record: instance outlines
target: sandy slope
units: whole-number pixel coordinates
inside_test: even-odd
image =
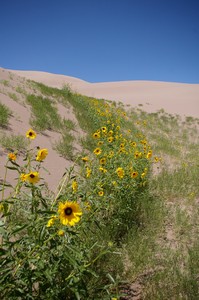
[[[31,110],[29,106],[25,104],[25,96],[22,94],[17,92],[17,87],[20,87],[29,93],[34,93],[34,91],[30,89],[26,80],[4,69],[0,69],[0,102],[8,107],[11,111],[11,115],[8,127],[0,127],[0,137],[6,134],[6,136],[17,135],[21,135],[25,137],[26,131],[31,127],[29,123],[31,116]],[[53,148],[53,146],[61,137],[59,133],[47,130],[46,130],[44,134],[38,134],[35,140],[31,141],[31,147],[35,149],[35,153],[37,153],[36,147],[38,146],[41,148],[47,148],[49,153],[43,165],[45,169],[42,168],[40,174],[45,180],[51,190],[55,191],[58,184],[67,168],[71,166],[72,162],[69,161],[60,156]],[[9,151],[0,146],[0,181],[4,179],[5,170],[4,166],[6,162]],[[16,180],[18,176],[17,172],[9,170],[7,176],[7,181],[10,183],[15,184]],[[69,110],[62,106],[57,108],[62,112],[66,118],[73,119],[73,115],[68,116]],[[21,165],[25,164],[22,161],[22,156],[18,156],[17,161]],[[17,96],[17,101],[14,101],[11,95],[14,94]],[[46,168],[48,172],[45,170]],[[1,200],[1,193],[0,198]]]
[[[107,82],[105,83],[90,83],[77,78],[62,75],[31,71],[13,71],[0,68],[0,102],[4,104],[10,108],[12,112],[8,128],[0,128],[0,135],[5,134],[9,137],[11,134],[18,135],[25,135],[25,133],[30,127],[29,120],[30,122],[31,111],[27,104],[25,104],[25,96],[17,91],[17,87],[20,87],[29,93],[34,93],[26,79],[31,79],[55,87],[62,88],[64,84],[69,84],[73,90],[85,95],[112,100],[120,101],[127,105],[129,104],[134,107],[140,104],[142,109],[151,112],[164,108],[169,113],[199,117],[199,84],[192,85],[187,84],[159,82],[139,81]],[[61,137],[58,133],[46,130],[45,135],[38,135],[36,140],[33,141],[32,146],[39,146],[42,148],[48,148],[49,154],[45,162],[45,167],[49,170],[50,175],[43,170],[41,176],[43,176],[48,184],[50,189],[54,191],[64,172],[72,163],[59,156],[57,152],[53,149],[53,144]],[[0,180],[3,179],[5,171],[4,167],[8,151],[0,146]],[[62,107],[60,109],[62,117],[73,118],[73,114]],[[17,175],[9,171],[7,181],[12,182]],[[12,98],[12,94],[16,94],[18,99],[16,102]]]
[[[127,105],[129,104],[134,107],[138,105],[142,105],[142,109],[152,113],[162,108],[169,113],[197,117],[199,117],[199,84],[170,83],[170,82],[140,81],[124,81],[112,82],[90,83],[77,78],[68,76],[34,71],[11,71],[23,77],[44,83],[44,84],[55,87],[62,88],[64,84],[69,84],[73,90],[88,96],[99,98],[120,101]]]

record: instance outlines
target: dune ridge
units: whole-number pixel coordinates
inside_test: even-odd
[[[120,101],[127,105],[134,107],[139,105],[144,110],[148,112],[154,112],[163,108],[166,112],[173,114],[178,114],[182,116],[188,116],[199,117],[199,84],[192,84],[168,82],[156,81],[141,81],[137,80],[133,81],[123,81],[109,82],[91,83],[74,77],[44,72],[9,70],[9,71],[27,79],[37,81],[52,87],[61,88],[65,85],[69,85],[73,91],[87,96],[106,99],[116,101]]]

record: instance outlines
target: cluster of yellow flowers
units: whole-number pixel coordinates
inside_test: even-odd
[[[21,181],[25,182],[25,181],[30,183],[33,184],[38,183],[40,179],[39,172],[35,171],[29,171],[31,172],[24,174],[26,173],[21,173],[20,177]],[[46,148],[38,150],[36,157],[36,161],[41,162],[46,158],[48,154],[48,150]],[[31,129],[29,129],[26,133],[26,137],[32,140],[36,138],[37,135],[35,131]],[[9,153],[8,155],[8,159],[13,162],[17,160],[17,154],[15,153]]]
[[[73,226],[80,221],[80,217],[82,214],[82,212],[78,203],[76,202],[69,201],[65,201],[65,203],[60,202],[58,206],[58,215],[53,215],[49,220],[47,223],[47,227],[51,227],[58,219],[62,223],[60,224],[66,225]],[[20,174],[20,178],[21,182],[26,182],[31,184],[34,185],[40,181],[40,176],[39,172],[34,170],[35,171],[31,170],[27,173],[22,173]],[[38,150],[35,160],[40,163],[44,161],[48,154],[48,149],[44,148]],[[35,131],[33,129],[29,129],[26,133],[26,137],[31,140],[35,139],[37,135]],[[8,156],[8,160],[14,163],[17,159],[17,157],[16,153],[9,153]],[[76,180],[73,180],[72,185],[72,190],[75,194],[76,193],[78,189],[78,184]],[[58,235],[62,236],[64,235],[64,231],[60,229],[58,232]],[[90,175],[90,171],[88,168],[87,174],[88,178]],[[82,160],[88,161],[88,157],[86,157]]]

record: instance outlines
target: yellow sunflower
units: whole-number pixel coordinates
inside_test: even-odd
[[[72,189],[74,193],[77,192],[78,188],[78,184],[76,180],[73,180],[72,185]]]
[[[64,203],[60,202],[59,205],[58,210],[60,221],[63,225],[66,225],[73,226],[80,221],[80,217],[82,214],[82,212],[78,203],[74,202],[67,201]]]
[[[148,160],[149,159],[152,157],[152,150],[149,150],[146,156]]]
[[[114,151],[110,151],[108,157],[111,158],[114,156]]]
[[[21,173],[20,178],[20,180],[24,182],[24,180],[25,182],[27,178],[27,174]]]
[[[93,154],[100,155],[102,151],[100,148],[96,148],[93,152],[95,153]]]
[[[108,138],[108,142],[111,143],[113,142],[114,138],[112,136]]]
[[[34,130],[30,129],[26,132],[26,137],[31,139],[35,139],[36,138],[36,134]]]
[[[100,159],[100,164],[102,165],[106,164],[106,158],[104,157]]]
[[[123,143],[122,144],[121,142],[120,147],[122,150],[125,146],[125,144]]]
[[[119,167],[120,168],[117,168],[116,172],[119,178],[123,178],[124,176],[124,172],[123,168]]]
[[[86,156],[84,157],[82,157],[82,161],[84,162],[88,162],[89,160],[90,159]]]
[[[131,176],[132,178],[136,178],[138,176],[138,172],[137,171],[133,171],[132,173],[131,171]]]
[[[39,173],[37,172],[32,172],[32,170],[29,174],[25,174],[25,178],[27,179],[24,179],[30,183],[34,184],[38,182],[40,180]]]
[[[57,218],[57,216],[53,215],[48,221],[46,226],[49,227],[53,226],[55,222],[55,221]]]
[[[104,194],[104,191],[99,191],[98,194],[101,198]]]
[[[40,162],[44,160],[48,154],[48,151],[45,147],[44,149],[40,149],[37,154],[36,160]]]
[[[15,161],[16,160],[16,156],[15,153],[9,153],[8,155],[8,159],[12,161]]]
[[[86,167],[86,178],[89,178],[91,174],[92,170],[88,167]]]
[[[100,133],[99,132],[95,132],[93,135],[93,138],[96,139],[100,138]]]
[[[57,233],[59,236],[64,236],[65,232],[64,231],[60,229]]]
[[[130,143],[132,147],[136,147],[136,142],[132,142]]]
[[[102,173],[106,173],[107,171],[105,168],[101,167],[99,167],[99,169]]]
[[[101,129],[104,134],[107,132],[107,128],[106,127],[102,127]]]

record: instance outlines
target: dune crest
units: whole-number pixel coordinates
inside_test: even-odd
[[[182,116],[188,116],[199,117],[199,84],[191,84],[167,82],[155,81],[127,81],[109,82],[91,83],[74,77],[44,72],[30,71],[21,71],[9,70],[12,72],[22,77],[43,83],[49,86],[60,88],[67,84],[70,86],[73,91],[77,92],[90,97],[101,98],[109,100],[120,101],[127,105],[134,107],[139,105],[144,110],[148,112],[154,112],[163,108],[167,112],[173,114],[178,114]]]

